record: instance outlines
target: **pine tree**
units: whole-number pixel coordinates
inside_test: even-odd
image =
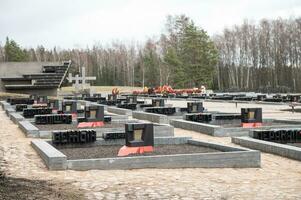
[[[6,39],[6,43],[4,48],[5,50],[5,61],[10,62],[19,62],[26,61],[28,60],[28,56],[25,50],[24,52],[14,40],[9,40],[8,36]]]

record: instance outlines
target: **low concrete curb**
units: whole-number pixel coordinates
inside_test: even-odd
[[[107,111],[113,113],[121,115],[125,115],[130,116],[132,115],[132,110],[120,108],[109,106],[107,107]]]
[[[265,152],[270,153],[297,160],[301,160],[301,148],[283,144],[260,140],[249,137],[234,137],[230,139],[233,141],[231,142],[248,148],[259,150]]]
[[[15,113],[10,113],[10,119],[16,124],[18,124],[19,121],[22,121],[26,119],[21,115],[19,113],[13,112]]]
[[[24,120],[25,121],[20,121],[18,122],[19,126],[20,129],[25,133],[27,137],[38,137],[40,136],[39,131],[40,130],[28,121]]]
[[[0,105],[1,104],[3,110],[6,110],[7,107],[11,107],[11,106],[8,102],[4,101],[0,101]]]
[[[237,168],[241,168],[260,167],[260,151],[249,150],[242,148],[231,147],[214,143],[205,142],[194,140],[188,137],[162,137],[160,138],[155,138],[155,144],[183,144],[188,143],[194,145],[204,146],[217,149],[225,152],[207,153],[183,154],[165,155],[149,156],[127,157],[89,159],[67,160],[67,169],[76,170],[90,170],[94,169],[107,170],[111,170],[115,169],[120,170],[146,168],[194,168],[198,167],[207,168],[228,168],[232,167]],[[53,164],[50,168],[49,163],[59,163],[58,161],[52,162],[52,159],[59,157],[52,155],[55,153],[50,153],[49,146],[45,144],[39,144],[39,148],[35,148],[41,156],[44,156],[43,160],[49,169],[54,169]],[[124,140],[113,140],[109,142],[103,140],[99,140],[97,145],[109,145],[124,144]],[[59,155],[60,160],[60,164],[55,166],[59,169],[65,169],[65,157],[60,154],[54,154]],[[32,142],[33,147],[37,145]],[[44,148],[46,148],[46,153],[44,152]],[[40,142],[47,143],[46,141],[42,141]]]
[[[171,121],[170,119],[170,124],[176,128],[180,128],[188,130],[190,130],[213,136],[220,137],[232,137],[243,136],[247,136],[249,135],[249,131],[254,130],[254,128],[232,127],[228,127],[230,128],[220,126],[203,123],[201,123],[180,119],[172,119]],[[275,128],[300,128],[301,124],[296,122],[295,123],[291,122],[290,124],[282,124],[271,126],[265,126],[257,128],[255,129],[261,129],[263,130]],[[267,119],[264,121],[269,122],[273,122],[271,121],[278,122],[283,122],[280,120],[275,120]]]
[[[135,111],[132,113],[132,117],[137,119],[150,121],[151,122],[163,124],[167,124],[169,123],[169,119],[168,116],[159,114],[149,113],[141,111]]]
[[[40,130],[34,125],[32,121],[24,120],[24,117],[22,121],[21,118],[18,122],[16,119],[16,123],[18,123],[21,130],[25,133],[27,137],[37,137],[46,139],[50,139],[52,136],[52,130]],[[170,124],[155,124],[154,127],[154,136],[157,137],[167,137],[174,136],[174,127],[169,125]],[[124,127],[119,127],[121,128],[93,128],[96,132],[98,138],[102,137],[104,133],[121,132],[125,131]],[[134,120],[132,121],[136,122],[138,121]],[[15,113],[13,113],[17,115],[19,114]],[[57,130],[55,131],[59,131],[61,130]]]
[[[7,116],[9,117],[11,113],[15,113],[16,112],[15,109],[9,106],[7,107],[6,107],[5,111]]]
[[[48,143],[42,140],[32,140],[31,143],[32,147],[35,149],[42,159],[50,171],[51,170],[63,170],[67,169],[67,156],[66,156],[51,145]]]

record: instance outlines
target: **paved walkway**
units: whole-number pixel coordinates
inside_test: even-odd
[[[157,169],[125,170],[103,171],[99,170],[83,171],[48,171],[42,161],[30,145],[31,138],[26,138],[19,128],[9,120],[4,111],[0,110],[0,145],[4,152],[4,157],[6,162],[5,171],[13,176],[31,179],[47,180],[53,182],[63,182],[82,189],[88,199],[301,199],[301,162],[296,161],[264,153],[262,155],[262,168],[236,169],[204,169],[200,168],[192,169]],[[230,138],[216,138],[189,131],[185,131],[180,129],[176,129],[176,135],[190,135],[194,137],[209,141],[216,141],[226,144],[230,143]]]

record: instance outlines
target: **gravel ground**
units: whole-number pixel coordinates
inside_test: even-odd
[[[36,127],[40,130],[65,130],[78,129],[77,126],[77,124],[55,124],[39,125],[35,124]],[[124,127],[124,124],[118,124],[112,123],[114,124],[109,123],[105,123],[105,125],[101,127],[96,127],[99,128],[120,128]],[[92,129],[90,128],[83,128],[86,129]]]
[[[119,149],[123,146],[114,145],[110,145],[112,146],[101,146],[82,148],[67,148],[57,147],[61,152],[67,156],[67,159],[81,159],[102,158],[108,158],[117,157],[117,156]],[[220,152],[216,150],[210,148],[195,146],[197,145],[182,144],[180,145],[161,145],[155,146],[154,151],[155,152],[143,153],[145,154],[131,155],[128,156],[139,156],[143,155],[144,156],[161,155],[180,154],[199,153]]]
[[[32,199],[36,199],[43,200],[41,199],[62,200],[84,199],[83,193],[78,192],[71,188],[67,188],[65,184],[53,183],[45,181],[35,180],[30,180],[22,178],[4,177],[0,177],[0,194],[1,200],[11,200]]]

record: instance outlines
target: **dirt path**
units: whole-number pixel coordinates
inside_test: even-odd
[[[268,154],[262,154],[262,168],[236,169],[160,169],[123,170],[105,171],[98,170],[84,171],[48,171],[42,161],[30,145],[31,138],[25,138],[21,130],[6,117],[4,111],[0,110],[0,145],[4,150],[4,156],[6,163],[4,167],[6,173],[17,178],[26,178],[34,180],[44,180],[54,184],[59,183],[57,187],[70,188],[85,194],[88,199],[301,199],[301,162],[296,161]],[[176,129],[176,135],[188,135],[210,141],[217,141],[221,143],[230,144],[230,138],[215,138],[193,132]],[[65,186],[61,185],[65,182]]]

